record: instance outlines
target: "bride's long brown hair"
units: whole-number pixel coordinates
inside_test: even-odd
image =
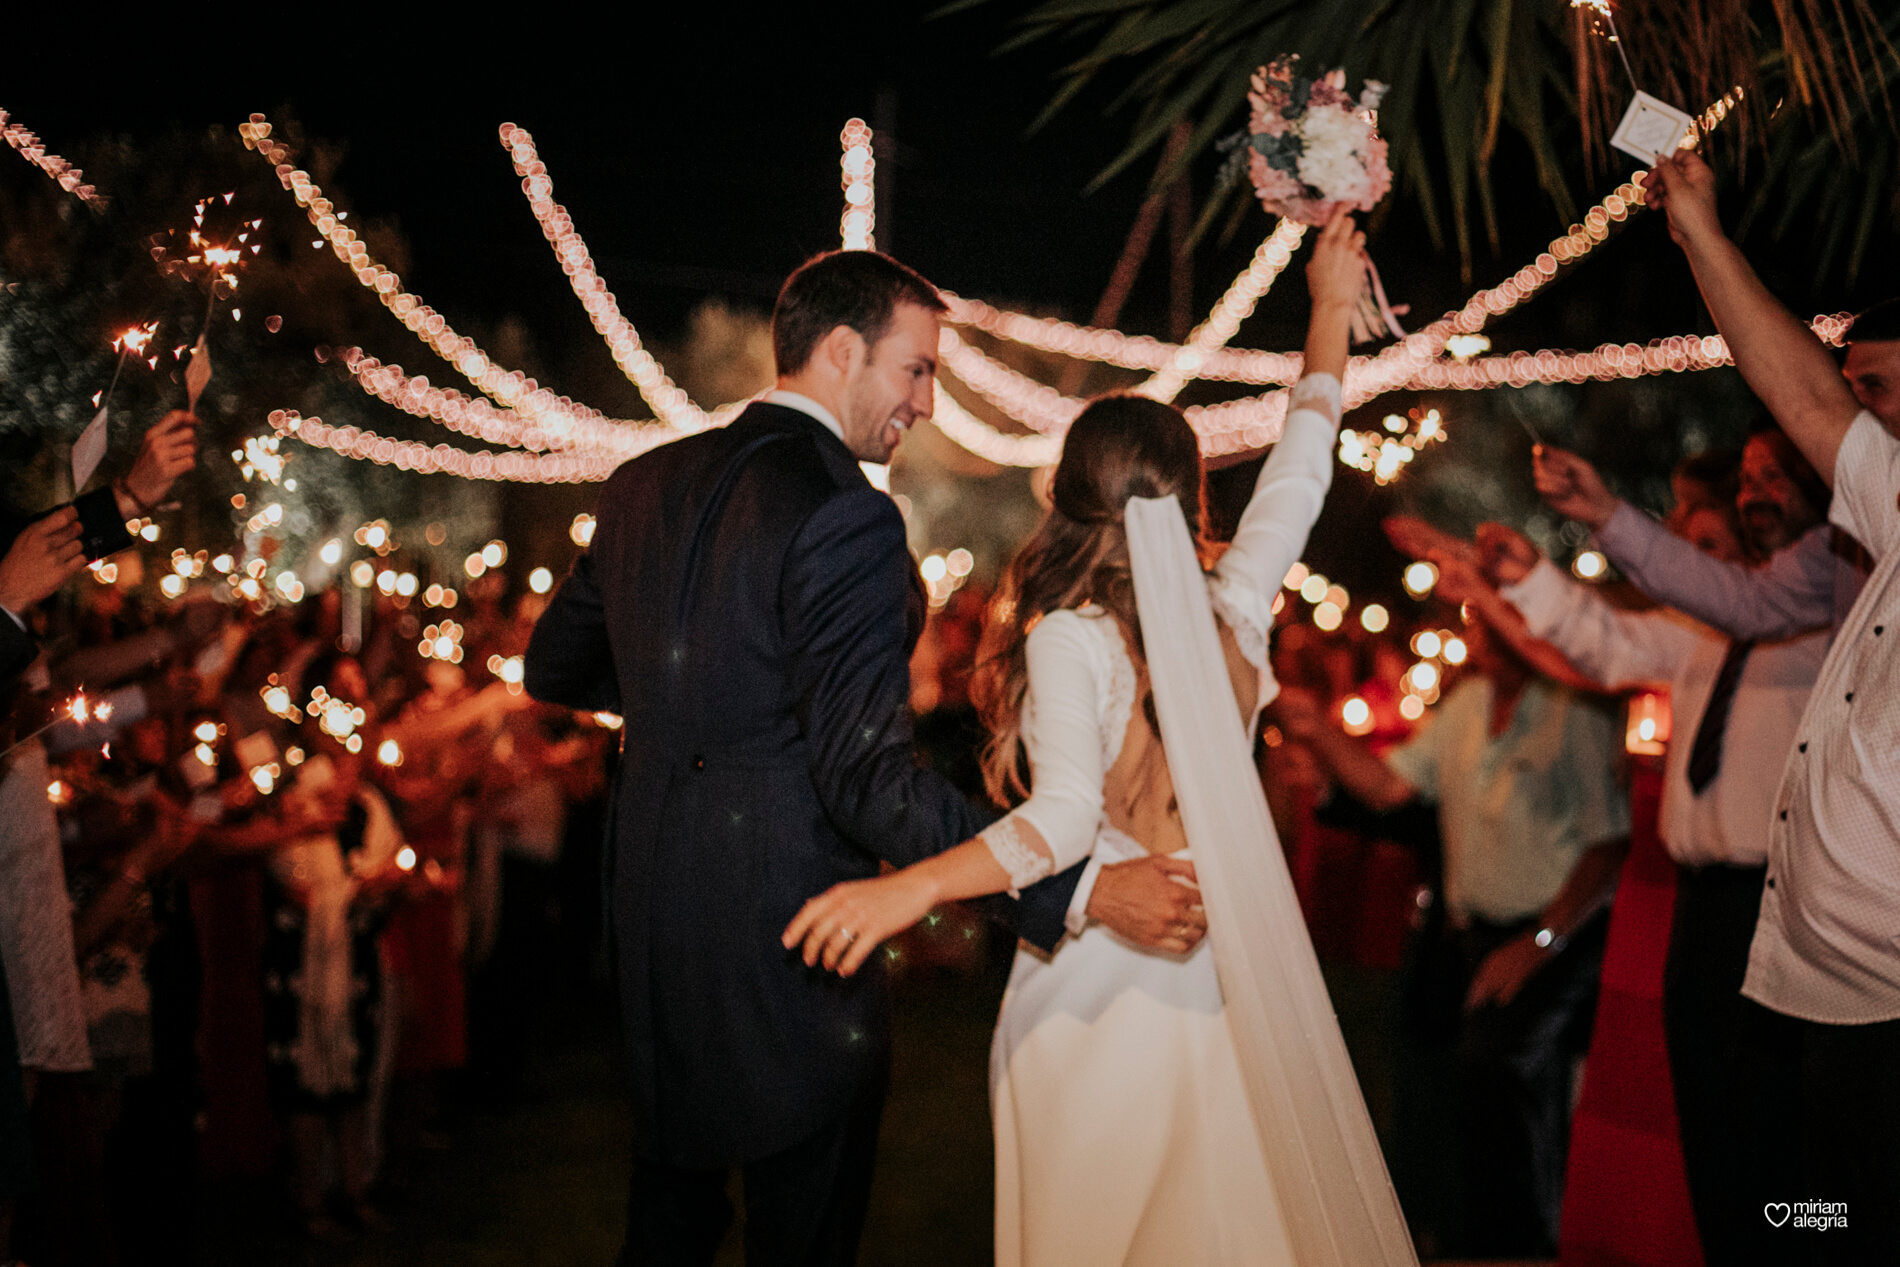
[[[1128,499],[1176,496],[1205,564],[1209,553],[1204,537],[1205,481],[1197,437],[1179,409],[1144,396],[1116,395],[1093,400],[1071,424],[1051,485],[1051,510],[1009,563],[990,608],[971,683],[971,694],[990,736],[981,761],[988,793],[1001,806],[1029,795],[1019,723],[1027,686],[1026,637],[1037,620],[1052,611],[1096,604],[1116,620],[1139,656],[1142,644],[1123,518]]]

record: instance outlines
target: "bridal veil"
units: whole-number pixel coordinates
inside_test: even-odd
[[[1236,709],[1203,573],[1177,500],[1131,498],[1125,516],[1138,610],[1164,748],[1201,886],[1220,985],[1250,1107],[1300,1267],[1415,1267],[1417,1259],[1329,998]]]

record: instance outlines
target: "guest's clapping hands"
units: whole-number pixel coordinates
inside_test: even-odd
[[[1672,238],[1685,249],[1722,234],[1717,208],[1716,176],[1705,161],[1693,151],[1681,150],[1658,164],[1643,180],[1648,205],[1666,213]]]
[[[1541,444],[1533,451],[1533,475],[1537,491],[1554,510],[1593,529],[1601,528],[1616,510],[1619,500],[1605,485],[1593,466],[1573,453]]]
[[[1207,932],[1206,916],[1192,863],[1160,854],[1102,866],[1087,906],[1087,915],[1129,941],[1172,954],[1185,954],[1192,950]]]
[[[1477,528],[1477,542],[1484,572],[1495,586],[1511,585],[1523,580],[1542,558],[1541,553],[1535,544],[1523,534],[1501,523],[1487,522]]]
[[[80,538],[82,529],[75,510],[67,505],[31,524],[20,533],[0,562],[0,606],[18,615],[47,597],[86,566]]]
[[[868,880],[840,883],[805,904],[782,934],[782,944],[789,950],[801,948],[806,966],[822,965],[846,978],[854,975],[877,945],[921,920],[940,899],[937,887],[912,867]]]
[[[194,466],[197,458],[197,418],[188,411],[174,410],[146,432],[139,454],[132,469],[121,483],[120,508],[128,519],[148,513],[164,499],[179,476]],[[126,505],[128,497],[134,504]]]

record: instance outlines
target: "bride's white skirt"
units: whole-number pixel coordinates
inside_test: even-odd
[[[1018,951],[990,1056],[996,1152],[996,1262],[999,1267],[1191,1267],[1202,1264],[1292,1265],[1294,1258],[1245,1094],[1208,942],[1183,959],[1140,951],[1097,924],[1047,959]],[[1141,855],[1140,846],[1105,827],[1095,846],[1106,862]]]

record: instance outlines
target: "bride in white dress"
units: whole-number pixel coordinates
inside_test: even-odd
[[[998,1024],[990,1063],[996,1147],[996,1261],[1000,1267],[1187,1267],[1194,1264],[1408,1264],[1415,1261],[1305,932],[1248,754],[1257,714],[1277,690],[1267,661],[1274,595],[1304,545],[1330,482],[1350,314],[1362,285],[1361,238],[1343,213],[1321,232],[1307,271],[1313,298],[1303,377],[1293,389],[1284,432],[1262,472],[1232,544],[1217,560],[1201,539],[1203,476],[1197,438],[1177,409],[1139,396],[1104,397],[1075,419],[1052,483],[1052,511],[1009,566],[987,631],[974,689],[993,737],[985,762],[991,794],[1016,807],[975,839],[901,872],[838,886],[808,903],[784,934],[813,963],[851,974],[878,943],[923,917],[938,902],[1020,888],[1088,857],[1087,886],[1100,866],[1160,853],[1195,863],[1210,926],[1180,925],[1172,954],[1141,948],[1094,924],[1077,927],[1050,958],[1019,950]]]

